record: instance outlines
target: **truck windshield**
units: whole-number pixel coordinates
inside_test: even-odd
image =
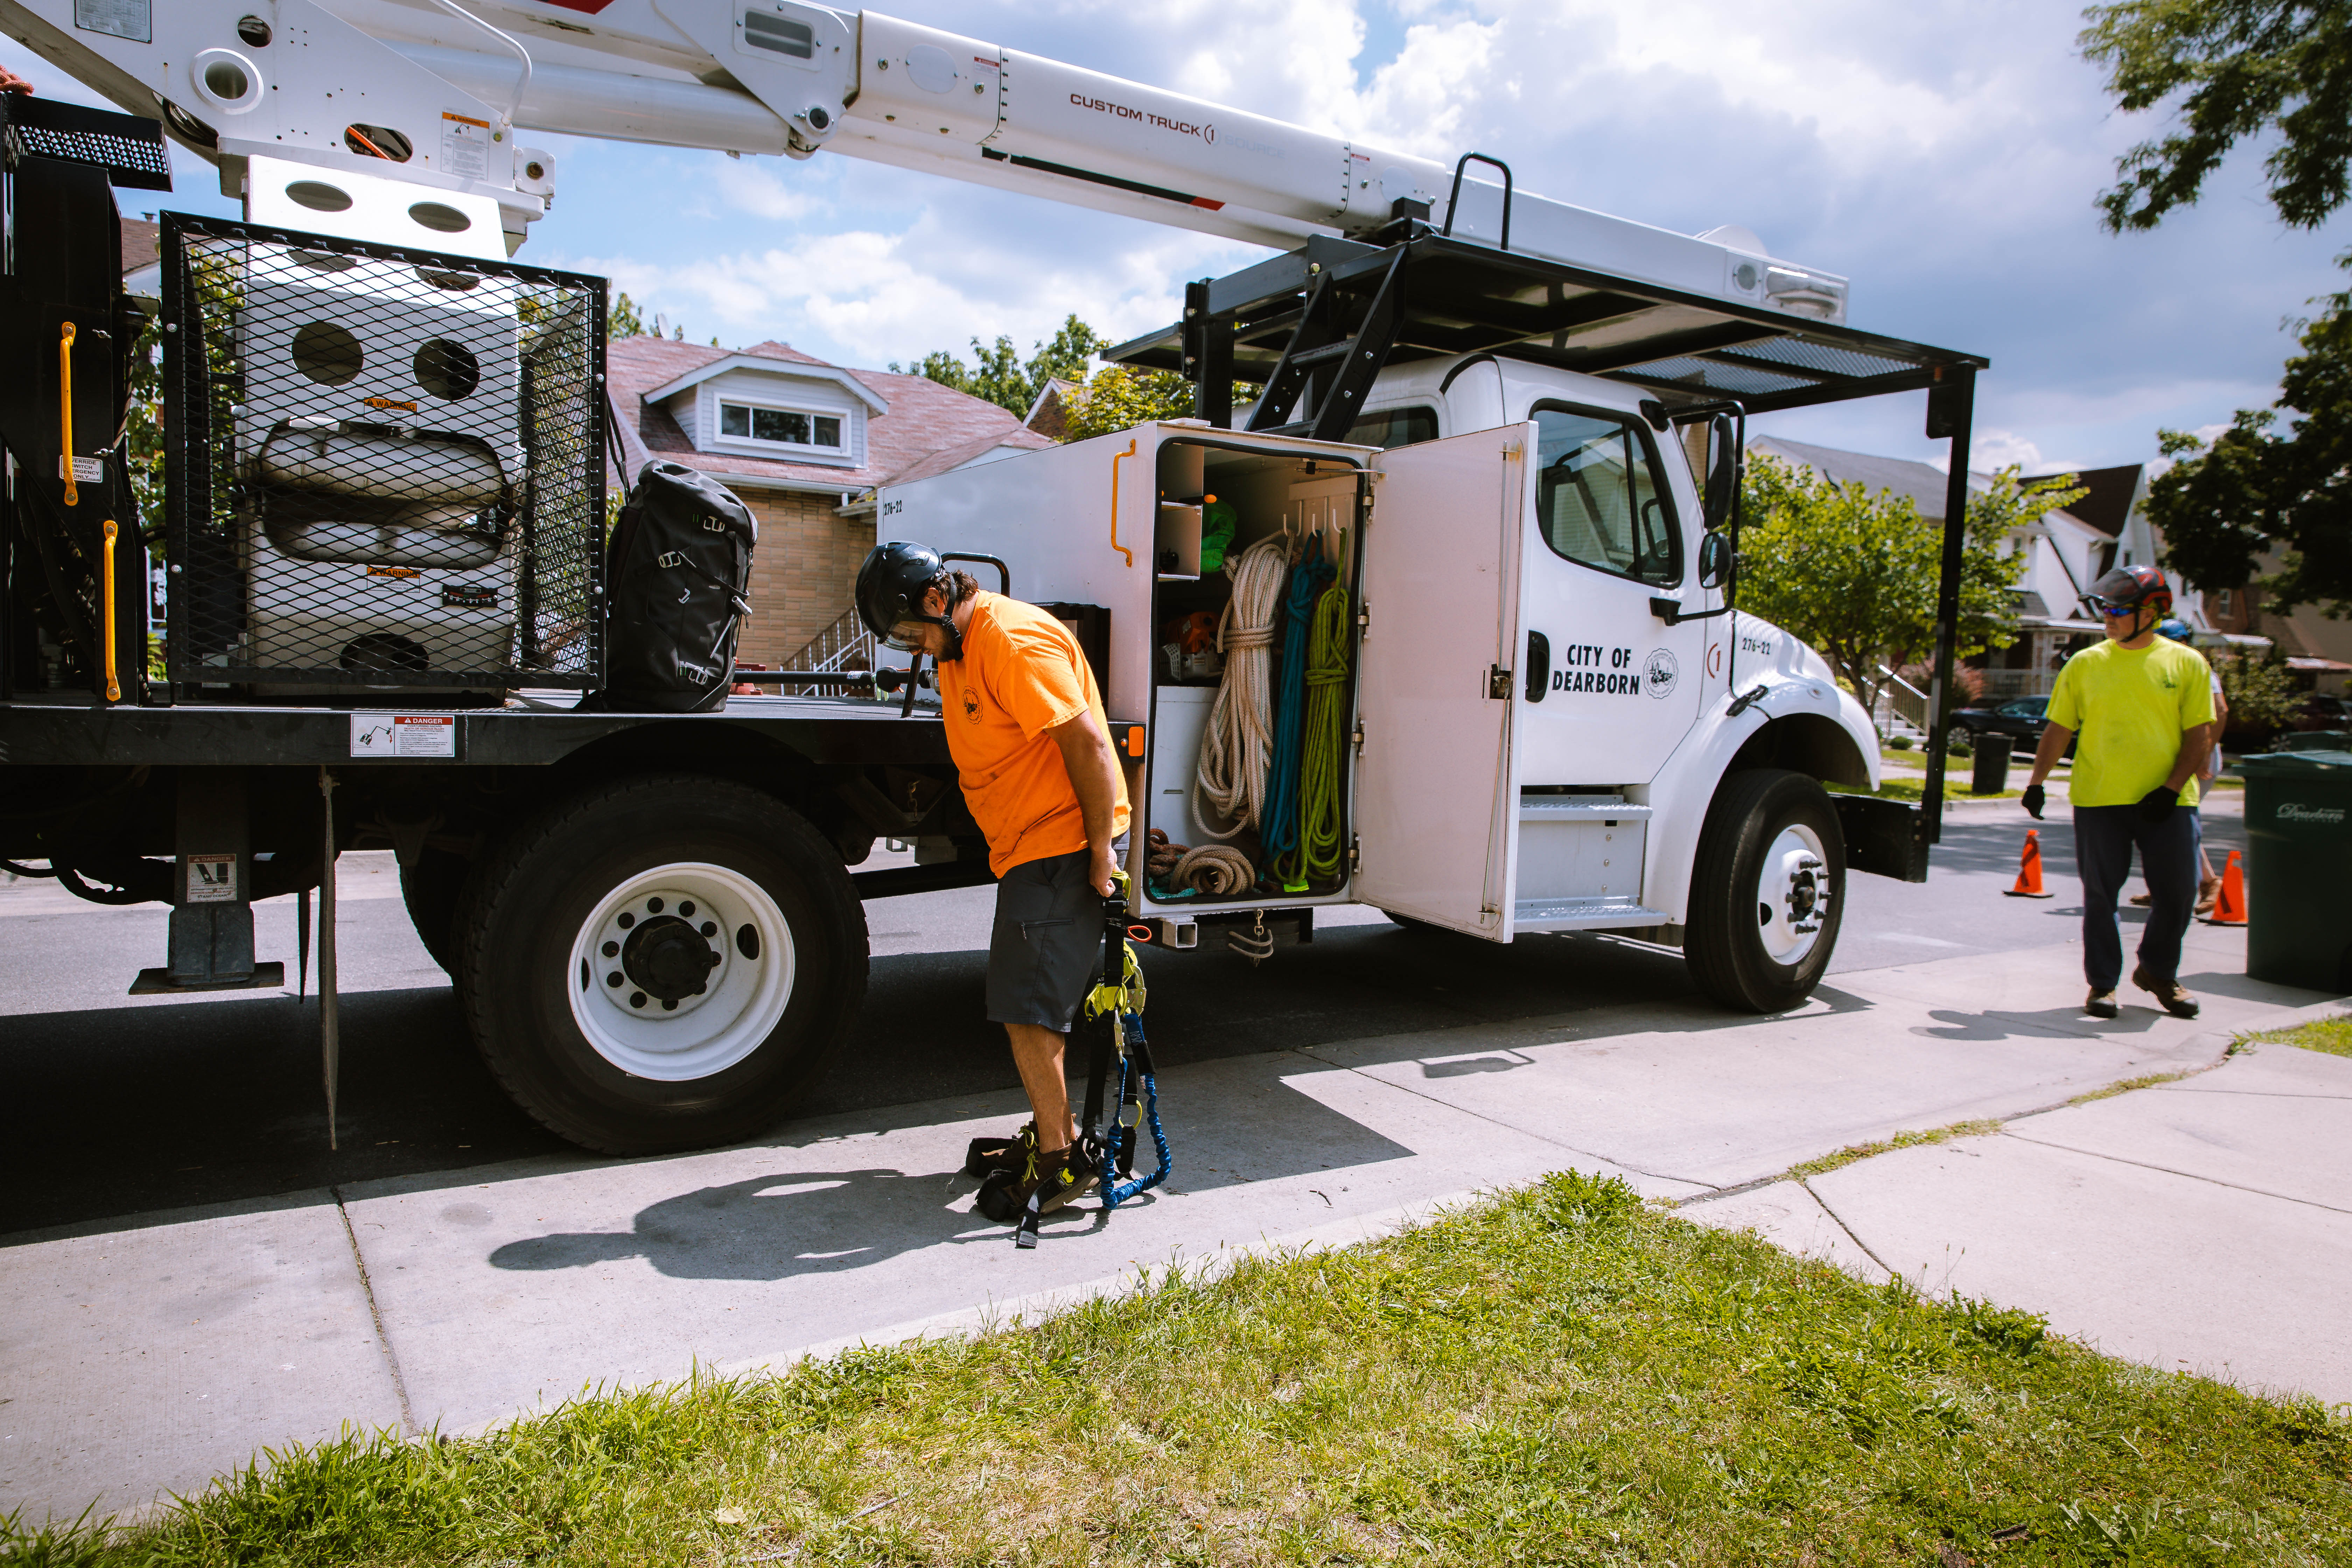
[[[1549,407],[1533,413],[1538,428],[1538,513],[1546,540],[1557,553],[1583,564],[1657,585],[1672,585],[1681,578],[1676,535],[1645,433],[1633,421],[1621,416]]]

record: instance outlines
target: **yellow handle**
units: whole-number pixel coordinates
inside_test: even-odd
[[[1113,460],[1112,490],[1110,515],[1110,541],[1112,548],[1120,552],[1125,558],[1125,565],[1131,570],[1133,553],[1132,550],[1119,543],[1118,525],[1118,465],[1127,458],[1136,454],[1137,441],[1131,438],[1125,451],[1115,455]]]
[[[70,352],[76,337],[76,327],[72,321],[62,324],[60,344],[61,418],[63,458],[64,505],[78,505],[78,491],[73,462],[74,449]]]
[[[102,565],[104,631],[104,662],[108,701],[119,701],[121,697],[117,663],[115,565],[115,545],[119,531],[117,522],[110,519],[103,523],[105,545]]]

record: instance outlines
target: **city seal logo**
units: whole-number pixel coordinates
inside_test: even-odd
[[[981,721],[980,705],[976,694],[971,687],[967,685],[961,690],[961,704],[968,721],[976,724]]]
[[[1671,651],[1661,648],[1653,650],[1644,661],[1643,672],[1643,689],[1652,698],[1664,699],[1673,691],[1678,680],[1678,664]]]

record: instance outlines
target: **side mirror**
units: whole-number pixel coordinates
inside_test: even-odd
[[[1721,587],[1730,575],[1734,559],[1733,551],[1727,535],[1719,531],[1708,531],[1700,540],[1697,557],[1697,574],[1699,585],[1704,588]]]
[[[1723,528],[1729,522],[1737,490],[1740,456],[1736,446],[1735,426],[1728,416],[1717,415],[1711,422],[1709,434],[1710,461],[1704,494],[1704,526],[1710,531]]]

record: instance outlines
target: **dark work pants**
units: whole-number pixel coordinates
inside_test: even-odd
[[[2134,848],[2137,847],[2151,901],[2137,957],[2150,980],[2160,984],[2176,981],[2182,938],[2189,922],[2200,875],[2197,856],[2198,825],[2194,812],[2178,808],[2160,824],[2144,820],[2137,805],[2074,808],[2076,863],[2084,898],[2083,926],[2085,978],[2094,991],[2113,991],[2121,978],[2122,955],[2116,910],[2118,895],[2129,878]]]

